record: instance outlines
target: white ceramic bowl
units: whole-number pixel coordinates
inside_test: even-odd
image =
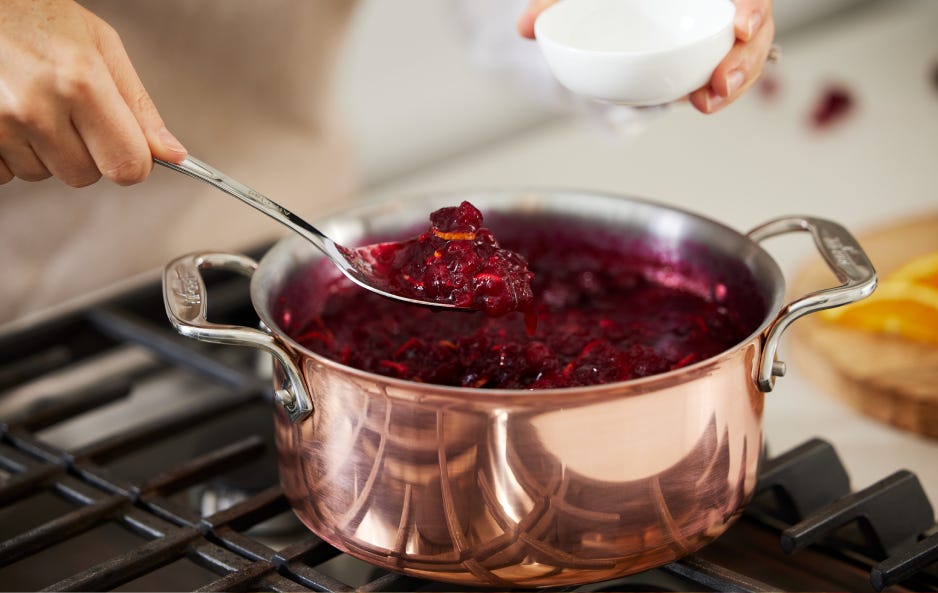
[[[540,14],[535,23],[535,35],[540,48],[553,74],[562,84],[575,93],[603,101],[633,105],[658,105],[678,99],[707,83],[715,68],[733,46],[735,6],[731,0],[561,0]]]

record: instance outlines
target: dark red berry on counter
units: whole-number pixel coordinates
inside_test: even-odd
[[[780,89],[780,83],[776,75],[765,74],[764,73],[757,84],[757,88],[761,97],[768,100],[776,99]]]
[[[815,129],[826,129],[841,121],[852,112],[855,107],[855,101],[853,95],[846,86],[833,84],[824,88],[811,113],[811,123]]]

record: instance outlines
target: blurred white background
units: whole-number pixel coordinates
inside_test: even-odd
[[[537,125],[564,112],[554,97],[538,96],[545,88],[529,81],[510,80],[501,71],[514,68],[515,79],[527,69],[538,70],[531,77],[545,72],[534,42],[521,39],[515,33],[515,21],[528,0],[360,0],[338,71],[338,98],[357,142],[363,179],[369,185],[425,167]],[[774,13],[780,37],[863,1],[859,0],[776,0]],[[523,62],[518,68],[505,61]]]

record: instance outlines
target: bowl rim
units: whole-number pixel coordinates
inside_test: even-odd
[[[666,48],[650,49],[636,49],[620,50],[596,49],[577,47],[560,42],[549,35],[542,35],[544,25],[540,25],[545,15],[555,12],[557,7],[577,0],[561,0],[550,6],[539,14],[534,23],[535,40],[539,44],[546,44],[555,48],[571,54],[585,56],[634,57],[638,58],[665,55],[682,51],[700,44],[705,44],[726,34],[728,30],[734,30],[734,21],[736,10],[736,4],[731,0],[710,0],[716,5],[726,5],[729,17],[727,21],[710,33]]]

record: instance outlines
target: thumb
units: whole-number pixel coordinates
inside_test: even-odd
[[[167,128],[154,103],[144,87],[116,31],[107,24],[91,13],[87,12],[91,27],[95,34],[99,50],[121,95],[136,119],[146,139],[153,157],[170,162],[179,163],[187,156],[187,151],[181,143]]]
[[[187,150],[177,138],[168,130],[159,114],[157,109],[149,95],[140,83],[135,92],[129,96],[134,98],[127,101],[145,135],[153,157],[170,162],[178,163],[187,157]]]
[[[539,14],[548,7],[558,0],[530,0],[524,11],[520,16],[516,24],[519,34],[523,37],[530,39],[534,39],[534,22]]]

